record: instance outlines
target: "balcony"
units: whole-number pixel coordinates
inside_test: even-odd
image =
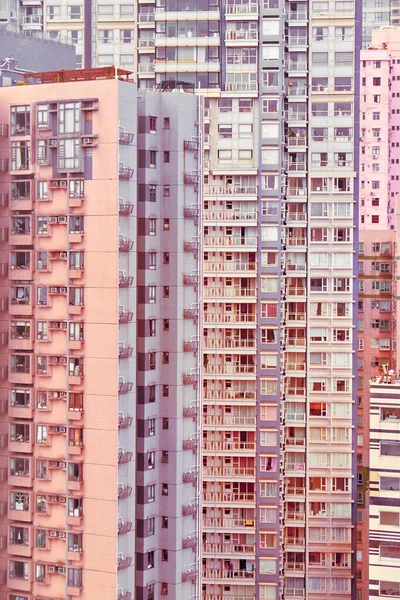
[[[242,570],[211,569],[204,569],[202,574],[204,579],[209,579],[214,580],[218,579],[225,580],[229,580],[232,582],[236,580],[254,580],[255,576],[254,571]]]
[[[255,185],[226,184],[228,185],[204,185],[204,195],[214,196],[227,195],[231,196],[233,195],[238,196],[249,195],[256,196],[258,192],[258,187],[259,186]]]
[[[118,355],[119,359],[123,359],[132,357],[133,351],[133,347],[130,345],[123,342],[119,342],[119,351]]]
[[[120,447],[118,449],[118,463],[119,465],[129,463],[132,459],[133,453],[125,450],[124,448]]]
[[[257,236],[204,236],[204,246],[207,247],[244,247],[244,248],[257,246]]]
[[[194,139],[186,140],[184,142],[184,150],[188,151],[197,152],[199,149],[199,142],[198,138],[192,138]]]
[[[117,557],[117,569],[118,571],[123,570],[127,568],[131,565],[132,561],[132,557],[127,556],[123,555],[125,554],[119,553]]]
[[[203,451],[222,452],[229,452],[234,451],[238,453],[244,453],[249,452],[254,453],[257,444],[253,441],[244,442],[233,440],[218,441],[216,440],[207,440],[206,437],[203,441]]]
[[[285,562],[284,564],[285,570],[291,573],[302,573],[302,575],[305,571],[305,563],[299,562]]]
[[[240,312],[238,309],[233,311],[228,311],[217,313],[204,313],[204,323],[208,324],[209,323],[213,324],[216,323],[230,323],[228,324],[237,323],[256,323],[256,314],[252,312]]]
[[[245,41],[251,41],[258,42],[258,31],[252,30],[251,31],[247,30],[233,29],[235,30],[227,30],[225,33],[225,41],[229,42],[230,41],[236,41],[240,42]]]
[[[119,311],[118,316],[119,324],[126,324],[132,321],[133,317],[133,312],[128,310],[125,310],[123,306],[119,306]]]
[[[199,275],[197,271],[192,271],[183,275],[183,281],[184,285],[197,286],[199,282]]]
[[[133,523],[128,520],[124,519],[123,517],[119,517],[118,520],[118,535],[121,535],[127,533],[131,531],[133,527]]]
[[[203,553],[210,553],[214,555],[239,554],[237,553],[244,554],[254,555],[256,551],[256,545],[241,544],[219,543],[203,543]]]
[[[300,10],[292,11],[294,10],[289,10],[288,16],[288,20],[291,21],[307,21],[307,11],[305,10]]]
[[[258,213],[257,210],[230,209],[226,208],[226,210],[217,211],[213,210],[206,210],[203,215],[205,221],[256,221]]]
[[[135,170],[124,165],[124,163],[120,162],[119,165],[119,178],[123,180],[128,180],[132,179]]]
[[[292,600],[303,600],[305,597],[305,590],[302,588],[294,588],[290,587],[290,588],[284,588],[285,598],[289,598]]]
[[[222,466],[204,466],[202,470],[204,476],[215,477],[232,478],[240,477],[247,478],[249,477],[253,479],[256,475],[256,471],[255,467],[244,467]]]
[[[255,288],[241,287],[237,286],[219,287],[213,287],[205,286],[203,289],[203,293],[205,298],[221,298],[219,299],[227,298],[231,299],[236,297],[240,298],[245,297],[252,298],[256,298],[257,292]]]
[[[129,216],[133,211],[134,205],[129,203],[125,202],[123,198],[119,198],[119,215],[122,216]]]
[[[237,261],[231,261],[222,260],[213,262],[209,261],[204,261],[204,272],[219,272],[224,273],[222,272],[232,273],[234,272],[238,275],[241,271],[245,276],[249,271],[255,273],[256,269],[256,265],[255,262]]]
[[[231,15],[239,15],[240,17],[244,17],[248,15],[251,15],[257,18],[258,14],[258,4],[252,2],[248,4],[226,4],[226,16]]]
[[[132,487],[126,484],[118,484],[118,499],[120,500],[124,499],[128,497],[132,494]]]
[[[233,375],[237,376],[242,375],[256,375],[256,365],[248,364],[243,365],[238,363],[236,364],[226,363],[224,364],[207,364],[204,369],[204,375]]]
[[[204,348],[207,349],[223,349],[221,350],[230,349],[241,350],[255,348],[256,346],[256,339],[245,339],[235,338],[237,339],[227,338],[222,339],[216,338],[210,338],[206,335],[204,342]]]
[[[223,492],[213,492],[203,491],[203,502],[220,503],[226,503],[230,504],[235,503],[246,504],[250,504],[254,505],[256,501],[256,492],[237,492],[233,491]]]
[[[229,415],[215,415],[205,414],[203,417],[203,425],[208,425],[214,427],[248,427],[246,426],[252,427],[256,425],[256,417],[254,416]]]
[[[204,397],[208,400],[227,400],[229,401],[234,400],[238,400],[251,401],[256,401],[256,392],[253,390],[227,390],[207,389],[206,387]]]
[[[285,472],[287,475],[291,473],[297,473],[301,472],[304,473],[305,471],[305,463],[301,462],[286,462],[285,465]]]
[[[119,413],[118,416],[118,429],[124,429],[128,428],[132,425],[133,419],[133,417]]]
[[[132,250],[133,246],[133,241],[126,239],[124,236],[120,235],[119,238],[119,251],[122,252],[128,252]]]

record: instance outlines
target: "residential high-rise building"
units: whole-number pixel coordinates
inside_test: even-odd
[[[369,598],[382,597],[390,597],[395,598],[400,596],[399,562],[400,558],[399,532],[400,522],[399,502],[400,484],[400,437],[399,433],[400,411],[400,381],[393,376],[371,380],[370,393],[370,492],[369,517],[370,539],[369,548]]]
[[[357,479],[358,538],[357,553],[358,586],[364,599],[369,595],[367,578],[363,577],[364,567],[369,548],[368,514],[369,449],[369,412],[369,380],[397,369],[396,351],[397,317],[395,266],[397,236],[395,214],[396,210],[395,203],[400,190],[398,171],[400,133],[398,129],[398,120],[400,83],[397,79],[400,73],[400,56],[399,29],[390,27],[373,31],[371,47],[361,53],[360,124],[360,196],[359,251],[359,329]]]
[[[202,600],[299,598],[350,598],[354,595],[355,549],[355,462],[356,382],[351,378],[356,368],[357,339],[355,326],[357,222],[358,70],[361,15],[351,2],[312,4],[300,2],[283,4],[278,1],[159,0],[154,4],[138,5],[138,24],[145,23],[146,32],[155,27],[155,50],[146,43],[138,59],[139,84],[153,86],[169,79],[190,82],[205,96],[203,318],[204,322],[202,508]]]
[[[199,267],[201,210],[199,205],[201,150],[199,99],[193,94],[151,92],[138,95],[135,83],[122,81],[128,72],[99,69],[30,74],[34,84],[0,89],[0,265],[0,411],[0,541],[0,597],[4,600],[88,599],[155,600],[161,597],[186,598],[197,594],[198,520],[198,465],[200,369]]]

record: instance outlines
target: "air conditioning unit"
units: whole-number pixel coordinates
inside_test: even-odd
[[[56,146],[58,145],[58,141],[57,138],[51,138],[49,141],[49,145],[52,146]]]
[[[85,137],[82,139],[82,143],[85,145],[91,145],[93,143],[93,139],[88,137]]]
[[[54,460],[50,460],[52,461],[49,461],[49,466],[53,468],[57,468],[59,465],[58,461]]]
[[[66,398],[67,396],[67,392],[60,392],[60,398]]]
[[[58,534],[58,537],[62,539],[65,539],[66,537],[66,532],[62,531],[61,530]]]
[[[67,288],[65,287],[60,287],[59,289],[59,293],[64,294],[68,293],[67,292]]]
[[[49,533],[49,536],[53,538],[57,537],[58,535],[57,531],[53,530],[52,529]]]
[[[62,364],[66,364],[67,362],[67,358],[63,356],[61,357],[59,357],[59,362]]]
[[[57,217],[55,216],[50,216],[49,218],[49,222],[50,224],[57,223]]]
[[[54,364],[56,364],[58,361],[58,357],[54,356],[50,357],[50,362]]]
[[[58,573],[64,575],[66,572],[66,568],[64,567],[58,567]]]
[[[60,427],[59,428],[59,433],[66,433],[67,430],[66,427],[62,426]]]
[[[58,463],[60,468],[66,468],[66,464],[65,461],[61,461]]]
[[[49,565],[48,568],[48,572],[51,573],[55,573],[56,571],[56,567],[51,565]]]
[[[61,328],[63,329],[67,329],[67,322],[63,321],[65,322],[61,322]],[[65,290],[68,288],[59,288]]]
[[[59,184],[61,186],[59,187],[63,187],[66,188],[67,186],[67,180],[61,180]]]
[[[68,255],[68,253],[66,252],[61,252],[60,254],[60,258],[63,259],[67,259]]]
[[[66,503],[66,497],[64,496],[59,496],[58,498],[60,503]]]
[[[59,216],[58,219],[58,223],[67,223],[67,216]]]
[[[58,496],[50,496],[49,499],[50,502],[52,502],[56,503],[58,500]]]
[[[56,287],[50,287],[50,293],[56,293],[58,292],[58,288]]]

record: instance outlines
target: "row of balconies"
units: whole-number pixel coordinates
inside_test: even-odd
[[[52,470],[64,470],[68,467],[65,459],[42,459],[40,472],[35,471],[34,464],[34,458],[31,456],[11,456],[8,471],[4,467],[0,469],[0,479],[6,481],[8,472],[8,485],[25,488],[32,487],[35,477],[47,480],[51,479]],[[79,463],[69,462],[67,475],[68,489],[72,491],[81,489],[83,482],[83,463]]]
[[[30,592],[34,583],[43,586],[50,586],[52,578],[60,576],[67,577],[66,588],[66,594],[73,596],[80,596],[80,592],[83,586],[82,577],[83,572],[82,568],[68,567],[61,563],[56,563],[34,562],[30,559],[26,560],[19,560],[16,558],[8,560],[8,578],[7,583],[8,589],[19,592]]]
[[[19,384],[32,384],[34,376],[47,377],[51,377],[53,369],[62,366],[68,366],[68,380],[70,385],[80,385],[83,380],[83,357],[72,357],[48,355],[18,354],[11,354],[8,376],[10,383]],[[4,379],[7,378],[7,373],[3,370],[0,376]]]

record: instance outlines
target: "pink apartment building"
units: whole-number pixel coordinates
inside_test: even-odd
[[[360,175],[359,282],[358,436],[357,453],[358,477],[357,587],[358,600],[368,598],[368,578],[364,577],[369,549],[370,532],[368,523],[369,503],[368,483],[370,479],[369,470],[369,379],[382,375],[386,368],[396,370],[396,311],[395,264],[397,237],[395,212],[397,198],[400,188],[400,29],[388,28],[374,30],[370,48],[361,52],[360,125]]]
[[[194,95],[150,93],[138,96],[134,82],[117,80],[105,69],[36,75],[33,81],[42,84],[0,89],[0,200],[0,413],[0,600],[56,600],[78,598],[89,600],[154,600],[160,596],[189,597],[196,591],[197,521],[197,391],[199,375],[198,295],[199,213],[194,180],[199,165],[198,108]]]

